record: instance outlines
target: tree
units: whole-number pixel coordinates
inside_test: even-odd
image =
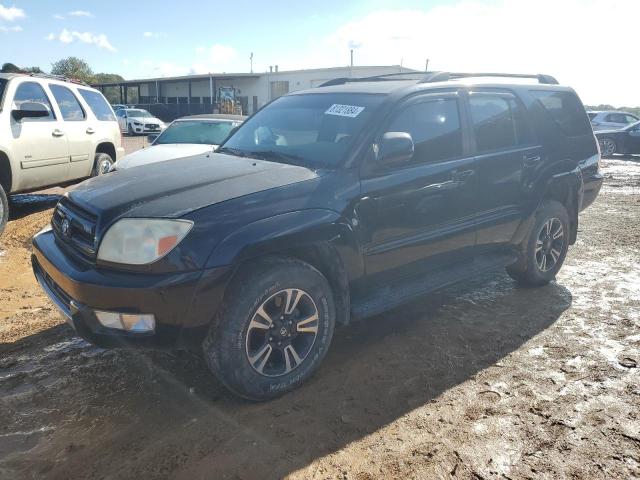
[[[98,84],[109,83],[115,83],[124,81],[123,77],[117,74],[101,73],[97,73],[94,77],[94,83],[100,83]],[[119,87],[115,86],[109,87],[103,87],[103,94],[111,104],[120,103],[120,94]]]
[[[0,73],[22,73],[22,69],[19,68],[19,67],[12,63],[7,62],[2,65],[2,70],[1,68]]]
[[[52,64],[51,74],[58,75],[68,78],[85,82],[86,83],[93,83],[94,79],[94,75],[90,66],[83,60],[77,57],[72,56],[58,61]]]

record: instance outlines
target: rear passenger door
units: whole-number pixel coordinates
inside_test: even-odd
[[[69,179],[74,179],[89,176],[92,168],[93,145],[92,139],[93,129],[90,129],[87,120],[87,114],[72,91],[68,88],[62,85],[54,84],[49,84],[49,88],[57,104],[65,130],[69,147],[70,160]]]
[[[475,205],[477,230],[477,245],[480,249],[510,242],[522,218],[526,182],[542,161],[542,147],[535,142],[533,132],[526,115],[525,108],[517,97],[507,90],[489,89],[478,88],[469,92],[467,104],[474,147],[476,152],[475,165],[478,178],[478,191]]]

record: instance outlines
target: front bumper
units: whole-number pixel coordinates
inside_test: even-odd
[[[189,347],[202,339],[221,301],[229,275],[229,269],[224,267],[201,271],[183,272],[168,274],[152,274],[106,270],[92,265],[86,265],[68,257],[57,245],[52,231],[37,234],[33,240],[32,262],[34,274],[43,289],[64,315],[67,321],[81,337],[96,345],[103,347],[147,347],[162,348]],[[155,315],[156,320],[155,331],[145,333],[127,332],[102,326],[97,320],[94,310]]]

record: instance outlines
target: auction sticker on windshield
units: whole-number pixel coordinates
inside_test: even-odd
[[[355,118],[366,108],[359,106],[343,105],[339,104],[333,104],[324,114],[330,115],[334,115]]]

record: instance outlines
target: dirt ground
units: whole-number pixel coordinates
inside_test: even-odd
[[[235,399],[213,380],[197,356],[181,353],[100,350],[75,337],[33,280],[29,262],[29,238],[48,222],[55,196],[17,198],[13,216],[0,243],[0,478],[179,479],[264,479],[286,477],[294,479],[455,478],[467,479],[594,478],[640,478],[640,277],[640,159],[626,158],[603,161],[606,183],[597,202],[582,214],[578,243],[572,247],[557,281],[541,289],[520,289],[503,273],[487,274],[387,313],[339,330],[323,367],[300,389],[271,403],[253,404]]]

